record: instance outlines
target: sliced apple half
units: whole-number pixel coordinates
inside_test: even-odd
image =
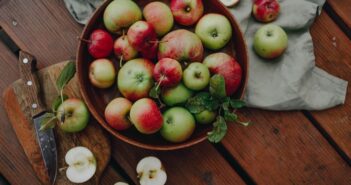
[[[113,185],[130,185],[124,182],[118,182]]]
[[[66,171],[66,175],[69,180],[74,183],[82,183],[87,181],[93,177],[96,171],[96,160],[93,154],[88,148],[80,146],[71,149],[66,153],[65,158],[66,163],[69,165]]]
[[[167,175],[160,160],[156,157],[150,156],[151,157],[146,157],[139,161],[137,165],[136,171],[137,171],[140,184],[141,185],[163,185],[166,183],[167,179]]]
[[[240,1],[238,0],[220,0],[225,6],[230,7],[234,6],[235,5]]]

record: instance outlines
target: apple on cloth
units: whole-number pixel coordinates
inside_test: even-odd
[[[302,0],[298,1],[286,0],[279,0],[280,8],[279,15],[271,15],[269,10],[260,9],[260,11],[265,12],[262,20],[258,21],[253,14],[256,5],[268,3],[267,8],[277,7],[269,3],[275,3],[277,0],[255,0],[251,1],[241,0],[236,6],[229,9],[234,15],[238,22],[246,40],[250,60],[249,63],[249,76],[245,99],[248,107],[253,107],[271,110],[320,110],[333,107],[344,103],[347,89],[347,82],[331,75],[319,68],[315,66],[315,58],[313,50],[313,44],[309,29],[316,17],[320,13],[325,0]],[[288,37],[288,46],[282,55],[274,59],[265,59],[257,55],[254,48],[254,39],[261,40],[256,49],[264,49],[264,40],[268,32],[263,30],[261,36],[254,36],[264,24],[259,21],[269,22],[282,28],[286,33]],[[271,34],[276,40],[272,42],[278,53],[280,49],[285,48],[285,36],[280,36],[282,31],[273,31]],[[267,16],[273,18],[277,18],[273,21],[264,17]]]

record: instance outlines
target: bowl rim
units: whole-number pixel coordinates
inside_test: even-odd
[[[195,145],[206,140],[207,139],[207,135],[197,138],[179,143],[170,143],[170,145],[164,145],[160,146],[158,145],[146,144],[135,140],[121,134],[116,130],[109,126],[106,122],[104,118],[102,118],[95,108],[86,91],[87,88],[83,76],[83,72],[79,69],[82,69],[83,61],[81,58],[80,53],[83,53],[83,42],[79,39],[76,55],[77,74],[78,78],[79,89],[83,98],[83,99],[92,115],[102,127],[115,137],[122,141],[140,148],[151,150],[162,151],[166,151],[182,149],[190,147]],[[242,65],[243,73],[245,78],[242,82],[242,92],[239,99],[243,99],[247,86],[248,79],[249,73],[248,75],[249,61],[248,54],[247,45],[245,41],[243,33],[239,26],[239,25],[234,16],[225,5],[218,0],[214,0],[218,2],[220,8],[227,12],[230,16],[229,17],[225,16],[230,20],[232,26],[239,35],[240,33],[240,42],[243,43],[243,51],[245,51],[242,57],[242,63],[247,66],[245,70]],[[89,20],[80,34],[80,38],[84,38],[84,36],[89,28],[93,26],[96,21],[92,19],[96,19],[102,12],[112,0],[106,0],[102,5],[95,10]]]

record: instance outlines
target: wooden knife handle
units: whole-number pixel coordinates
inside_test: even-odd
[[[19,56],[19,66],[21,78],[23,82],[24,87],[22,88],[24,89],[26,93],[24,93],[24,98],[26,105],[30,107],[32,117],[34,117],[45,111],[45,107],[42,102],[41,100],[40,93],[40,85],[37,77],[35,73],[36,69],[36,62],[34,57],[28,53],[24,52],[25,51],[20,51]]]

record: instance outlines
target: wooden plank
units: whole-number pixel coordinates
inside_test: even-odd
[[[33,171],[31,166],[28,161],[19,143],[16,138],[15,134],[9,122],[8,121],[7,116],[3,107],[3,100],[1,97],[0,102],[0,142],[0,171],[6,178],[11,184],[26,184],[27,182],[31,182],[34,184],[39,184],[39,182]],[[6,87],[19,77],[17,66],[17,60],[15,56],[0,42],[0,69],[2,69],[0,75],[0,89],[1,95]],[[27,178],[18,178],[18,173],[22,176]]]
[[[335,184],[342,185],[351,183],[351,168],[342,159],[308,120],[304,116],[301,112],[272,112],[252,109],[239,111],[240,116],[245,119],[251,119],[254,124],[249,127],[244,127],[240,125],[234,124],[229,125],[229,131],[223,142],[224,147],[226,148],[257,184]]]
[[[350,30],[351,28],[351,2],[348,0],[327,0],[328,4],[333,8],[336,13],[345,23],[348,27]]]
[[[77,36],[79,36],[83,27],[75,22],[70,16],[64,5],[64,1],[45,1],[37,0],[29,1],[14,0],[10,1],[5,1],[1,7],[0,5],[0,25],[15,42],[19,47],[31,53],[36,57],[38,61],[42,61],[38,64],[39,68],[59,62],[64,61],[75,56],[76,49],[78,44]]]
[[[316,62],[317,66],[336,76],[351,82],[351,42],[347,37],[337,26],[327,14],[323,13],[321,17],[316,22],[312,28],[311,33],[312,31],[313,39],[315,44]],[[328,110],[317,112],[310,112],[324,130],[331,136],[334,141],[345,153],[351,160],[351,114],[350,116],[351,108],[351,94],[350,83],[349,85],[345,105],[339,106],[335,108]]]
[[[220,154],[216,151],[212,145],[207,142],[207,141],[190,148],[181,150],[166,152],[156,152],[142,149],[126,144],[114,139],[112,143],[113,157],[125,170],[136,184],[138,184],[136,169],[136,166],[139,160],[147,156],[156,156],[163,162],[168,176],[167,184],[172,185],[186,184],[199,185],[228,184],[237,184],[235,185],[245,184],[235,171],[229,165]]]

